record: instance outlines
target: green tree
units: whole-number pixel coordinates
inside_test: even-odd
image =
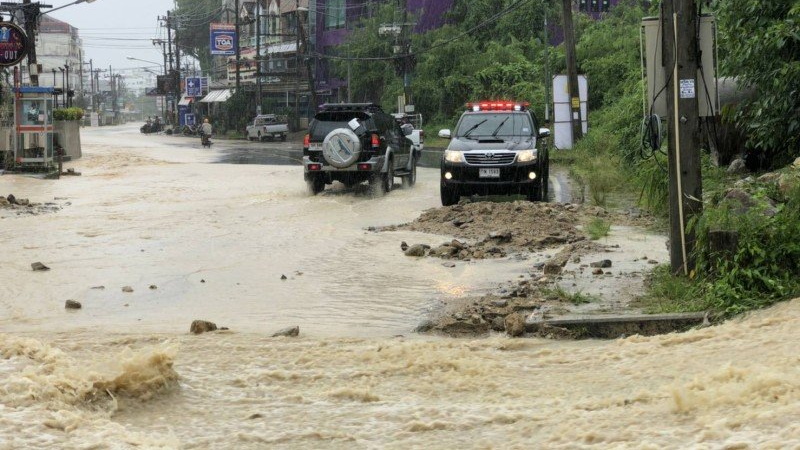
[[[210,23],[221,21],[223,11],[218,0],[177,0],[177,8],[174,12],[175,19],[178,26],[179,47],[183,51],[200,61],[201,70],[207,73],[211,71],[213,64],[209,46]]]
[[[739,127],[746,132],[748,148],[754,150],[776,165],[781,165],[800,155],[800,0],[718,0],[715,5],[718,11],[721,45],[724,49],[722,67],[725,74],[736,77],[745,84],[754,87],[758,94],[735,113],[734,118]]]
[[[362,102],[367,101],[380,103],[387,84],[395,77],[394,70],[391,60],[392,54],[392,42],[388,37],[379,35],[379,28],[382,23],[391,22],[395,8],[391,5],[380,5],[375,12],[374,16],[361,21],[348,37],[347,42],[338,48],[337,52],[340,57],[331,59],[331,64],[335,74],[345,79],[349,70],[351,95],[353,101]]]

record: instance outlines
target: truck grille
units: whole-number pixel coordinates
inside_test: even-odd
[[[508,165],[513,163],[516,155],[516,152],[464,152],[465,159],[468,164],[475,165]]]

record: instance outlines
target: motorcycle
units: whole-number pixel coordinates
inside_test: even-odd
[[[145,124],[140,128],[140,132],[146,134],[155,133],[163,131],[163,127],[161,123],[157,122],[149,122]]]
[[[200,133],[199,126],[191,125],[184,125],[183,129],[182,130],[184,136],[194,136],[199,134]]]
[[[199,132],[201,139],[201,145],[204,147],[209,148],[213,144],[210,140],[210,135],[202,132],[202,131]]]

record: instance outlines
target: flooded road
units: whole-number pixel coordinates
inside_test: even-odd
[[[171,449],[352,448],[800,448],[800,361],[794,340],[800,321],[800,299],[720,326],[673,335],[605,341],[561,342],[494,337],[475,341],[418,336],[409,331],[438,305],[528,273],[530,261],[470,261],[449,269],[434,258],[410,259],[400,251],[399,243],[432,239],[409,232],[370,233],[366,227],[402,223],[439,204],[436,169],[420,169],[417,186],[372,199],[364,189],[336,187],[314,198],[306,193],[300,166],[292,164],[240,164],[225,157],[246,155],[254,144],[218,142],[207,151],[193,138],[142,135],[132,126],[83,131],[84,158],[67,164],[83,174],[51,181],[24,175],[0,175],[0,193],[61,205],[59,212],[37,215],[0,215],[0,449],[59,448],[166,448]],[[231,330],[192,337],[187,330],[193,319],[210,320]],[[300,338],[271,338],[272,332],[297,324]],[[66,299],[81,301],[82,310],[65,311]],[[33,272],[30,263],[45,263],[51,271]]]

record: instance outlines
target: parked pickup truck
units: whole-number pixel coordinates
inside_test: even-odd
[[[278,138],[285,142],[288,131],[288,127],[286,122],[280,120],[275,114],[262,114],[255,117],[252,124],[246,127],[246,131],[248,139],[262,141],[265,139],[274,139]]]
[[[405,136],[411,141],[412,149],[418,160],[421,156],[424,145],[424,132],[422,129],[422,114],[415,114],[393,113],[392,115],[402,129],[405,127],[411,128],[411,132]]]

